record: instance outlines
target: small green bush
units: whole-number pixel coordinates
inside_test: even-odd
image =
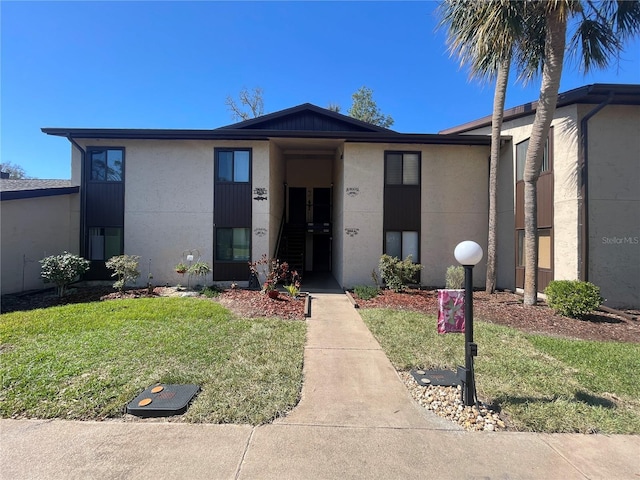
[[[558,314],[574,318],[579,318],[591,312],[599,307],[604,300],[601,296],[599,287],[589,282],[564,280],[556,280],[550,282],[544,292],[547,297],[547,304]]]
[[[452,265],[447,268],[446,275],[446,289],[462,289],[464,285],[465,278],[465,274],[464,267],[459,265],[457,266]]]
[[[219,288],[215,286],[211,287],[207,286],[202,289],[200,293],[204,296],[208,298],[212,298],[217,297],[219,296],[221,292]]]
[[[379,293],[379,289],[377,286],[363,285],[355,285],[354,288],[354,292],[360,299],[364,300],[368,300],[376,297]]]
[[[409,283],[416,282],[417,275],[423,267],[419,264],[414,264],[410,255],[404,260],[384,254],[380,257],[379,268],[381,276],[388,288],[396,292],[404,290]]]
[[[46,257],[40,261],[41,265],[41,275],[46,283],[54,283],[57,288],[58,297],[64,296],[66,286],[78,278],[89,269],[90,265],[89,261],[83,258],[65,251],[59,255],[54,255]]]
[[[105,265],[108,269],[113,270],[112,277],[117,277],[117,279],[114,283],[113,287],[123,293],[126,283],[133,282],[140,276],[140,274],[138,267],[139,256],[131,255],[120,255],[118,256],[114,256],[107,260]]]

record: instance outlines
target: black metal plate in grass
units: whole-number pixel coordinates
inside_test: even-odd
[[[127,406],[127,413],[142,417],[160,417],[176,415],[180,415],[186,411],[190,403],[200,390],[199,385],[187,384],[159,384],[147,388],[130,402]]]
[[[418,384],[424,386],[430,385],[439,386],[455,386],[459,385],[459,380],[456,375],[456,372],[448,370],[423,370],[415,369],[410,372]]]

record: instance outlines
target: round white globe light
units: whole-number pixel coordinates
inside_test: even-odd
[[[473,241],[463,241],[457,245],[454,251],[454,255],[457,261],[462,265],[475,265],[480,262],[483,256],[483,251],[479,244]]]

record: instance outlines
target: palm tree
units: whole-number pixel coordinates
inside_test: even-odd
[[[500,140],[506,94],[512,57],[515,46],[522,34],[522,18],[521,3],[504,0],[481,2],[470,0],[445,0],[439,8],[442,19],[439,26],[447,26],[448,43],[451,53],[459,57],[462,65],[469,65],[471,76],[486,80],[495,78],[495,85],[492,118],[489,186],[489,205],[486,286],[487,293],[494,293],[496,285],[497,249],[497,207],[498,171],[501,144]]]
[[[582,69],[586,72],[595,67],[600,68],[608,66],[609,62],[623,49],[625,40],[640,33],[640,3],[636,1],[551,0],[547,1],[531,0],[524,2],[531,18],[544,19],[542,77],[539,97],[525,161],[524,173],[525,265],[524,305],[535,305],[537,301],[538,230],[537,225],[537,193],[536,184],[541,170],[544,147],[555,112],[567,41],[567,24],[575,19],[576,30],[571,39],[569,46],[572,53],[580,53]],[[532,40],[534,44],[541,45],[540,41],[535,41],[536,35],[524,35],[525,39]]]

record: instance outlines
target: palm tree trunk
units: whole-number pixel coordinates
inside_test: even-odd
[[[488,231],[487,258],[486,285],[486,293],[495,293],[496,283],[497,251],[497,229],[498,231],[497,210],[498,167],[499,165],[501,141],[501,131],[504,113],[504,107],[510,67],[510,56],[501,63],[497,73],[492,116],[491,146],[490,161],[489,192],[489,208]]]
[[[546,13],[546,37],[544,49],[545,53],[540,94],[526,157],[524,173],[525,266],[524,305],[536,305],[537,301],[538,241],[537,232],[537,182],[541,169],[545,145],[556,107],[563,62],[566,39],[566,27],[567,17],[561,6],[557,4]]]

